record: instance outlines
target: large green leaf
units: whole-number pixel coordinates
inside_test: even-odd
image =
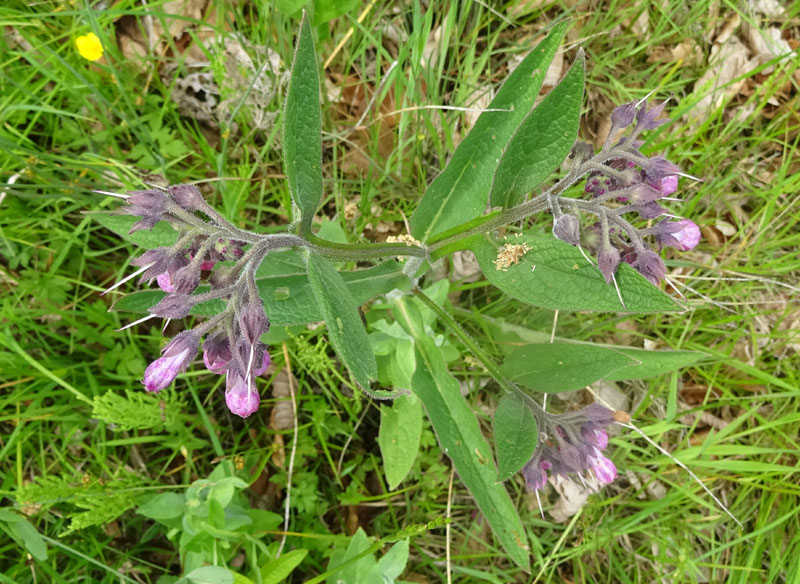
[[[609,348],[583,344],[556,343],[552,344],[533,344],[520,347],[509,354],[501,367],[502,372],[511,380],[533,390],[543,392],[553,392],[568,391],[580,389],[625,367],[635,365],[636,361],[621,352]]]
[[[646,313],[682,310],[681,306],[667,294],[653,285],[627,264],[620,264],[616,277],[625,306],[621,304],[613,285],[608,285],[596,265],[587,261],[577,248],[550,236],[526,234],[506,240],[487,235],[473,238],[470,245],[486,278],[505,293],[517,299],[543,308],[573,311],[596,311]],[[530,249],[505,271],[497,269],[493,262],[497,257],[499,247],[505,244],[514,245],[527,244]]]
[[[390,490],[394,490],[403,480],[411,469],[418,453],[422,428],[422,406],[418,398],[413,395],[403,395],[394,400],[390,405],[381,405],[381,417],[378,441],[382,455],[387,482]]]
[[[561,82],[524,119],[505,149],[497,167],[490,195],[490,205],[512,207],[527,193],[533,190],[554,172],[570,152],[576,140],[579,126],[584,84],[584,59],[582,51]]]
[[[302,324],[323,320],[323,316],[316,304],[306,274],[266,277],[257,279],[257,286],[267,313],[273,326],[280,326]],[[357,305],[363,304],[378,295],[399,288],[408,288],[409,281],[398,262],[391,260],[368,269],[342,273],[342,277]],[[164,297],[164,292],[156,290],[144,290],[126,295],[118,300],[113,307],[117,311],[144,313]],[[199,304],[192,309],[192,314],[203,316],[212,316],[222,311],[225,305],[220,299]],[[201,287],[199,292],[207,291],[207,287]]]
[[[607,375],[604,379],[613,380],[647,379],[659,376],[692,365],[709,357],[706,353],[697,351],[667,350],[659,351],[622,347],[614,349],[634,360],[634,364],[623,367]]]
[[[137,231],[131,234],[129,232],[131,228],[140,218],[135,216],[127,215],[117,215],[96,213],[91,216],[100,224],[126,240],[144,249],[151,249],[173,245],[177,240],[178,234],[167,221],[160,221],[150,230]]]
[[[441,352],[425,329],[420,312],[408,298],[400,298],[395,301],[394,315],[415,341],[417,367],[412,378],[412,391],[422,402],[435,431],[442,449],[450,458],[461,479],[469,490],[496,536],[515,563],[524,568],[529,567],[529,554],[525,531],[514,504],[503,485],[496,481],[497,474],[489,445],[483,435],[477,420],[461,393],[459,383],[448,371]]]
[[[369,389],[370,380],[377,379],[377,366],[366,329],[358,309],[359,304],[350,292],[346,283],[342,276],[329,261],[317,254],[311,254],[308,259],[308,280],[316,303],[326,323],[330,341],[336,352],[359,385]]]
[[[419,241],[426,241],[432,236],[477,217],[484,211],[495,170],[502,152],[514,132],[535,101],[547,71],[567,28],[565,22],[555,26],[548,36],[540,42],[511,74],[490,104],[488,109],[503,109],[512,111],[497,111],[483,112],[470,132],[459,145],[442,173],[430,184],[411,219],[411,232]]]
[[[493,422],[494,437],[498,463],[497,481],[504,481],[510,478],[522,468],[531,458],[538,444],[538,426],[532,412],[525,402],[523,397],[514,393],[510,393],[503,396],[498,402]]]
[[[294,221],[299,220],[302,231],[306,233],[310,231],[312,219],[322,199],[322,161],[320,96],[319,77],[312,31],[306,14],[304,12],[296,45],[284,114],[283,135],[284,166],[294,210],[299,211],[300,217],[293,217]]]

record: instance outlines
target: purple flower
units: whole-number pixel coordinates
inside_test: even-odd
[[[572,215],[565,214],[560,216],[554,221],[553,232],[556,237],[572,245],[580,245],[580,226],[577,218]]]
[[[664,178],[670,176],[676,176],[680,171],[679,167],[662,157],[653,157],[643,167],[648,180],[659,182]]]
[[[547,481],[548,476],[546,470],[551,466],[545,461],[540,461],[534,458],[523,467],[522,472],[527,488],[531,491],[539,490],[543,489]]]
[[[637,112],[636,107],[636,100],[617,107],[612,111],[611,120],[612,124],[617,128],[624,128],[628,126],[632,123]]]
[[[664,277],[666,272],[666,268],[663,261],[659,255],[650,250],[645,250],[637,254],[633,267],[652,283],[657,286]]]
[[[617,471],[616,467],[612,461],[603,455],[599,449],[595,448],[593,454],[590,458],[590,469],[601,483],[606,484],[612,483],[617,476]]]
[[[684,220],[672,222],[665,219],[656,226],[655,236],[659,246],[670,246],[682,251],[687,251],[696,247],[701,239],[701,233],[699,228],[695,223],[690,220]]]
[[[225,335],[221,333],[207,338],[203,344],[203,360],[208,370],[218,374],[224,374],[227,370],[229,364],[232,358],[229,341]]]
[[[661,179],[659,184],[655,188],[660,192],[662,196],[667,196],[676,192],[678,185],[678,175],[668,175]]]
[[[617,476],[616,466],[601,452],[608,446],[608,433],[603,429],[618,420],[625,420],[628,416],[621,412],[615,412],[597,404],[593,404],[581,410],[557,415],[533,412],[537,418],[542,437],[530,461],[523,467],[522,472],[529,490],[534,491],[542,489],[548,480],[547,470],[561,476],[588,471],[592,471],[601,483],[608,484]]]
[[[133,233],[139,230],[146,229],[151,229],[157,222],[161,220],[166,207],[167,200],[165,194],[157,190],[147,190],[145,191],[132,191],[126,201],[127,206],[122,208],[122,212],[127,214],[142,217],[131,228],[129,233]]]
[[[169,386],[180,372],[184,372],[196,353],[199,343],[199,337],[192,331],[184,331],[172,339],[162,350],[162,357],[152,362],[146,369],[142,383],[147,391],[156,392]]]
[[[241,374],[229,372],[226,382],[226,393],[225,391],[226,404],[231,412],[244,418],[249,416],[258,410],[260,401],[260,397],[255,386],[254,378],[250,377],[248,382]]]
[[[610,284],[620,262],[620,255],[617,249],[608,244],[607,244],[601,248],[598,254],[598,266],[607,283]]]
[[[196,289],[200,282],[200,271],[199,266],[191,262],[174,272],[171,281],[174,287],[174,292],[178,294],[189,294]]]
[[[642,219],[648,220],[653,219],[667,212],[664,208],[654,201],[653,201],[640,205],[632,206],[639,214]]]
[[[191,309],[194,303],[191,297],[187,295],[170,294],[148,310],[150,313],[163,318],[178,319],[186,317]]]
[[[203,205],[204,201],[202,195],[196,186],[188,184],[171,185],[167,189],[169,193],[177,204],[187,211],[196,211]]]
[[[648,111],[646,108],[646,100],[637,112],[636,117],[638,126],[645,130],[650,130],[658,128],[662,125],[670,122],[669,118],[662,119],[658,119],[666,105],[666,101],[652,108]]]

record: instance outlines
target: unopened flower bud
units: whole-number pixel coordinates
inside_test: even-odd
[[[238,324],[242,332],[247,343],[251,345],[257,343],[262,334],[266,333],[269,329],[269,321],[264,311],[263,304],[259,301],[248,304],[239,314]]]
[[[608,285],[612,282],[612,277],[615,273],[620,262],[620,255],[616,248],[606,243],[598,252],[598,266]]]
[[[626,104],[621,105],[615,108],[612,113],[611,118],[612,125],[618,128],[625,128],[632,123],[636,114],[636,101],[633,101]]]
[[[652,283],[657,286],[664,277],[666,272],[666,268],[663,261],[659,255],[649,250],[645,250],[638,254],[633,267]]]
[[[149,313],[163,318],[178,319],[183,318],[187,316],[194,303],[191,297],[187,295],[172,294],[167,296],[155,305],[149,309]]]
[[[192,262],[186,265],[175,272],[170,281],[174,287],[174,292],[178,294],[189,294],[195,290],[199,284],[200,280],[200,267]]]
[[[577,218],[572,215],[565,214],[560,216],[554,221],[553,232],[557,238],[570,244],[576,246],[580,244],[580,227]]]
[[[167,189],[172,198],[179,206],[188,211],[196,211],[202,207],[204,200],[199,190],[196,186],[188,184],[171,185]]]

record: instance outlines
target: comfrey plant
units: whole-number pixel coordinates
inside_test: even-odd
[[[499,366],[456,322],[446,308],[447,282],[425,278],[431,267],[453,252],[472,250],[487,280],[509,296],[543,309],[645,313],[683,310],[659,285],[666,275],[661,248],[692,249],[701,239],[697,225],[666,210],[678,199],[680,169],[663,157],[643,153],[645,133],[665,124],[664,105],[649,108],[645,99],[615,108],[608,138],[599,152],[576,140],[583,97],[584,57],[581,52],[560,83],[537,102],[544,75],[566,31],[565,24],[556,25],[510,76],[452,156],[445,170],[429,185],[411,219],[410,232],[389,243],[333,244],[312,231],[312,220],[323,198],[321,127],[318,69],[310,25],[302,20],[283,117],[285,171],[292,202],[292,222],[283,233],[264,234],[241,230],[215,210],[192,184],[114,194],[126,200],[117,215],[98,217],[103,224],[149,248],[131,263],[139,269],[112,288],[138,275],[141,282],[156,282],[161,291],[140,291],[122,297],[115,308],[150,313],[128,327],[153,318],[172,320],[195,315],[206,319],[173,337],[143,373],[146,391],[159,391],[170,385],[195,359],[200,347],[207,370],[226,375],[225,402],[232,413],[248,418],[260,408],[258,380],[271,363],[264,335],[277,327],[325,321],[331,345],[357,386],[372,397],[395,400],[383,409],[380,443],[391,489],[408,473],[418,450],[424,406],[440,443],[511,558],[521,566],[529,565],[526,533],[502,482],[520,471],[529,489],[539,495],[551,474],[583,478],[589,472],[603,485],[614,480],[617,470],[606,454],[609,426],[631,419],[596,403],[577,411],[550,413],[533,397],[539,394],[579,389],[599,379],[645,378],[695,362],[702,354],[687,352],[664,353],[586,343],[513,341]],[[491,449],[448,366],[455,344],[467,349],[505,392],[495,412],[495,466]],[[553,215],[552,235],[541,233],[529,219],[544,212]],[[332,262],[373,262],[371,268],[339,271]],[[382,293],[387,301],[368,310],[366,325],[359,307]]]

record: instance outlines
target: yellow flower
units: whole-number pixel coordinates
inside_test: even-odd
[[[85,59],[91,61],[97,61],[103,56],[103,48],[99,38],[95,33],[89,33],[87,34],[76,38],[75,43],[77,49],[80,55]]]

